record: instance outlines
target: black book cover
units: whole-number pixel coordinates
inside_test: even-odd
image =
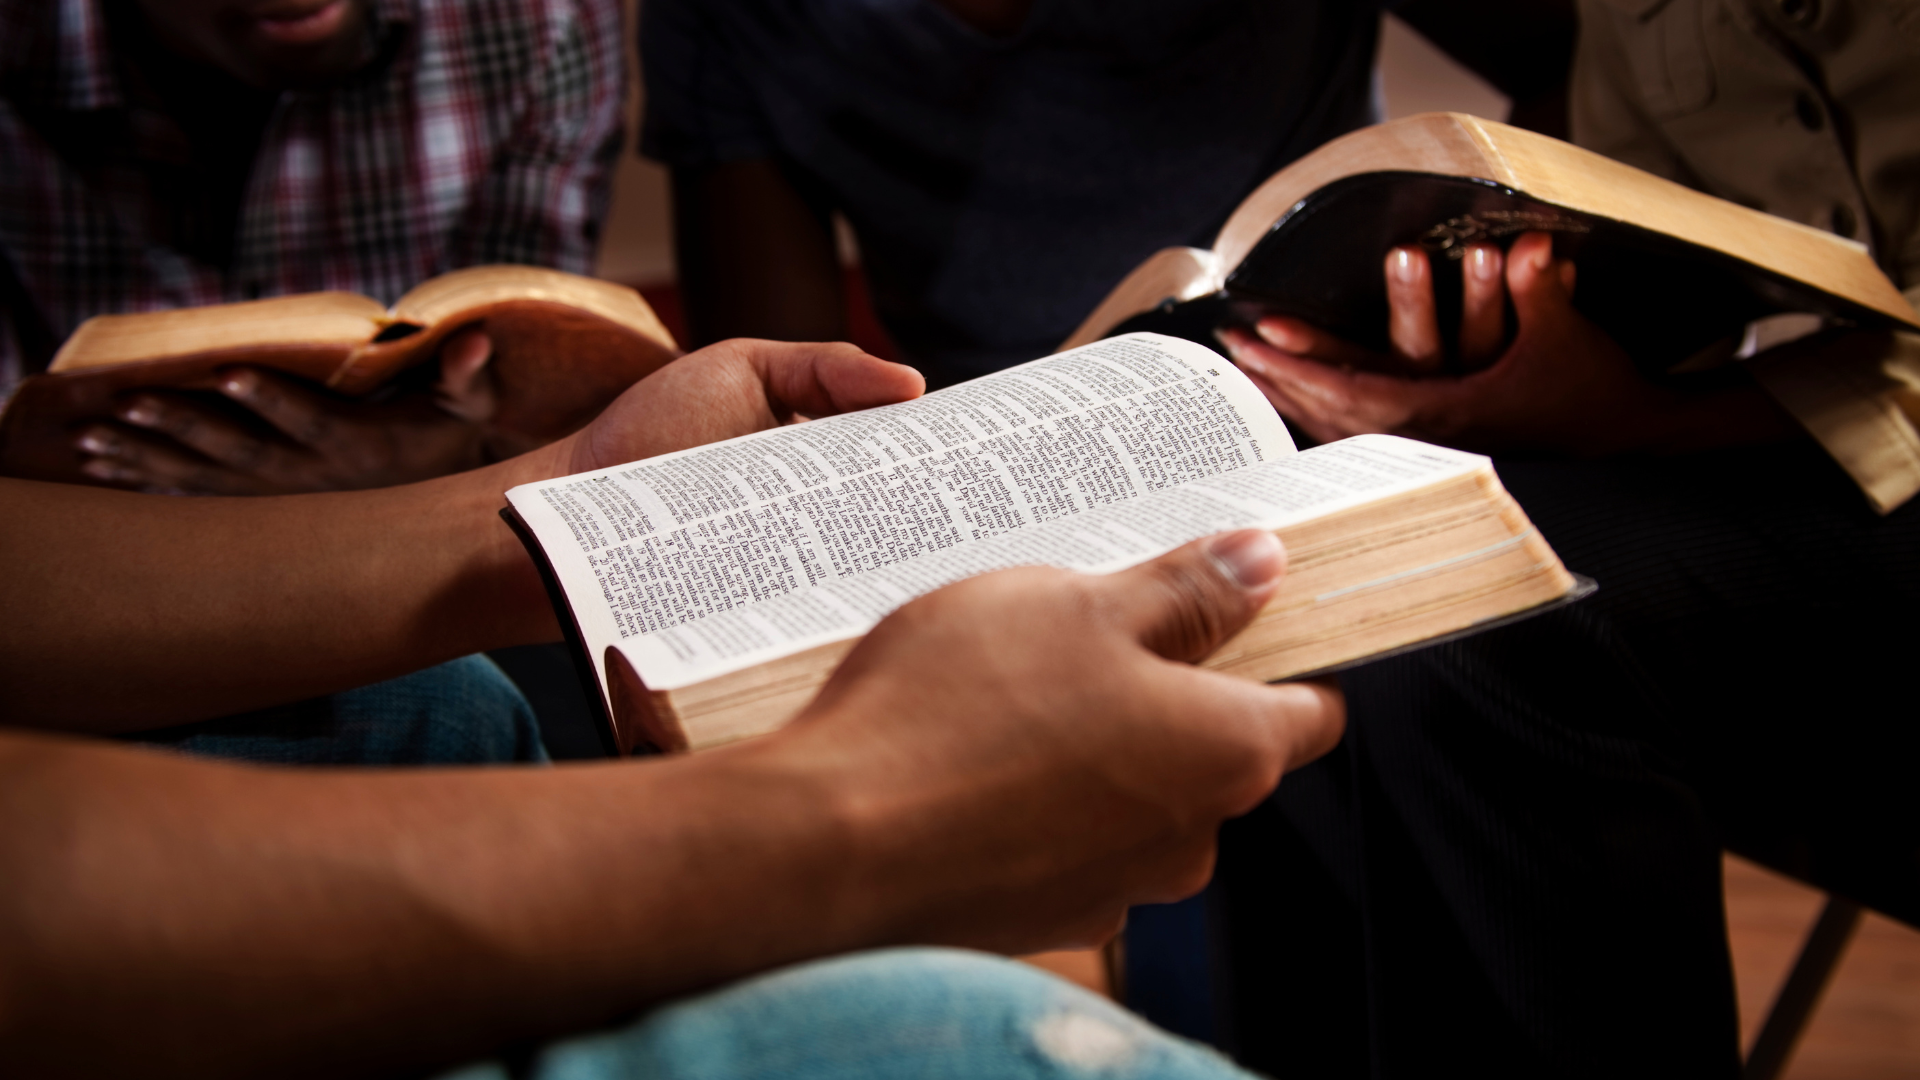
[[[1574,306],[1616,339],[1649,375],[1657,375],[1740,331],[1753,320],[1785,312],[1810,312],[1844,324],[1877,327],[1891,324],[1884,315],[1720,252],[1627,223],[1564,209],[1491,181],[1416,172],[1376,172],[1345,178],[1317,190],[1281,217],[1228,278],[1223,292],[1141,313],[1113,328],[1109,335],[1152,329],[1218,348],[1211,334],[1217,326],[1250,323],[1265,314],[1294,315],[1368,348],[1385,351],[1388,313],[1382,261],[1392,246],[1418,243],[1430,253],[1442,338],[1451,346],[1457,337],[1461,290],[1460,257],[1473,242],[1507,245],[1524,231],[1552,232],[1556,253],[1577,261]]]

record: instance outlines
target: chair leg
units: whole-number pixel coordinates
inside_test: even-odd
[[[1830,895],[1794,966],[1777,997],[1747,1057],[1742,1080],[1774,1080],[1783,1071],[1861,918],[1862,907],[1849,900]]]

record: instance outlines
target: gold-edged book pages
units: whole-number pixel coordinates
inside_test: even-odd
[[[1204,666],[1266,683],[1330,670],[1497,621],[1565,599],[1581,587],[1499,484],[1489,463],[1473,471],[1454,475],[1427,488],[1276,530],[1289,552],[1288,576],[1278,594],[1251,624],[1204,661]],[[851,639],[818,646],[715,679],[671,691],[651,691],[617,647],[607,649],[613,722],[624,747],[649,746],[668,751],[702,750],[777,730],[798,715],[858,640]]]

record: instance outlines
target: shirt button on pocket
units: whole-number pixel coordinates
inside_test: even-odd
[[[1818,15],[1818,0],[1778,0],[1778,7],[1782,14],[1791,21],[1802,26],[1811,24]]]
[[[1811,93],[1803,91],[1796,95],[1794,107],[1797,118],[1808,131],[1815,132],[1822,130],[1825,124],[1824,110]]]

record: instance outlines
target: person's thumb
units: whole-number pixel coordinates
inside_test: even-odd
[[[1190,662],[1204,658],[1246,625],[1279,587],[1286,565],[1284,547],[1270,531],[1249,529],[1220,534],[1191,543],[1141,565],[1108,576],[1100,586],[1123,628],[1154,652],[1169,659]]]
[[[916,399],[925,392],[925,378],[911,366],[882,360],[849,343],[789,343],[746,341],[736,343],[751,362],[757,365],[771,404],[779,411],[789,411],[812,417],[823,417]]]
[[[486,375],[492,352],[491,339],[480,330],[471,329],[457,332],[443,343],[440,352],[441,377],[435,388],[435,398],[444,410],[460,418],[477,423],[491,419],[498,406],[492,382]]]

